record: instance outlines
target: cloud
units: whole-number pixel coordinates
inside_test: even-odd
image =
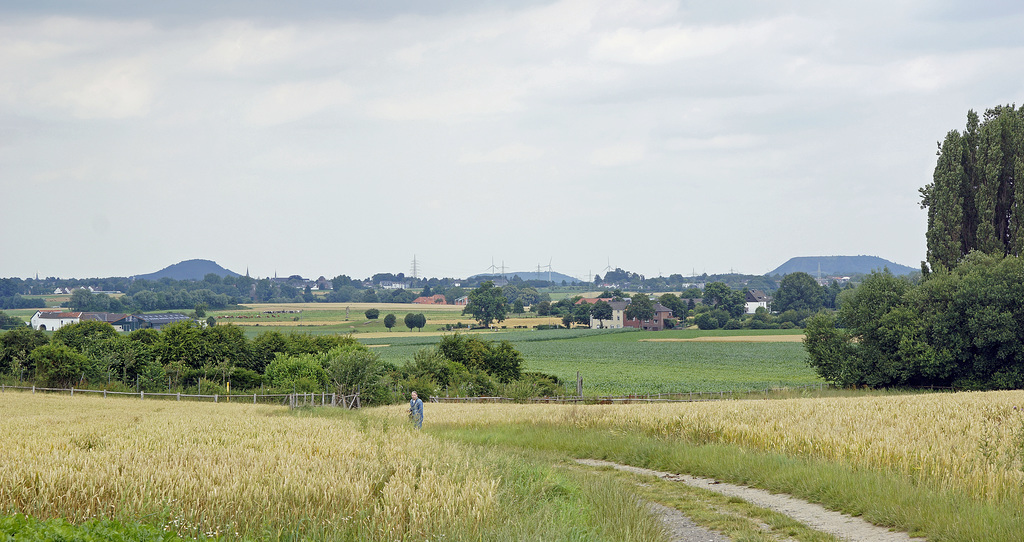
[[[626,142],[601,147],[592,151],[590,155],[590,163],[597,166],[604,167],[614,167],[626,165],[638,162],[644,159],[647,151],[642,143]]]
[[[142,23],[118,23],[53,17],[35,21],[12,21],[0,27],[0,68],[4,73],[4,81],[0,82],[0,102],[17,109],[21,114],[69,115],[79,119],[120,119],[143,116],[149,112],[154,99],[155,79],[150,59],[133,47],[124,47],[118,40],[128,43],[141,39],[152,26]]]
[[[278,84],[267,90],[259,92],[252,101],[245,114],[245,122],[259,126],[272,126],[298,120],[328,111],[339,106],[350,103],[352,98],[352,88],[347,84],[338,80],[328,80]]]
[[[520,162],[537,160],[545,155],[544,150],[535,146],[528,145],[521,143],[515,143],[493,149],[488,151],[470,152],[465,152],[459,156],[458,161],[464,164],[482,164]]]

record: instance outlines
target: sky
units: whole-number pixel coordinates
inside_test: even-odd
[[[883,2],[757,1],[677,2],[656,0],[280,2],[262,1],[6,0],[0,4],[0,167],[0,277],[90,278],[149,273],[183,260],[201,258],[256,277],[411,274],[414,257],[420,277],[465,277],[505,265],[507,271],[552,270],[583,278],[618,267],[650,277],[678,273],[767,273],[794,256],[873,255],[916,268],[925,256],[926,211],[920,209],[918,189],[931,181],[937,143],[951,130],[964,128],[967,112],[1011,103],[1023,96],[1024,6],[1018,2],[887,1]]]

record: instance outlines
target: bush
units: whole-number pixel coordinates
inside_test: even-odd
[[[337,347],[327,353],[327,369],[329,377],[337,392],[341,394],[347,394],[359,392],[362,403],[370,405],[386,404],[390,402],[390,394],[384,381],[385,375],[388,367],[381,361],[379,355],[361,344],[357,344],[349,347]]]
[[[364,312],[366,318],[371,320],[378,319],[380,313],[379,309],[374,308],[370,308]]]
[[[317,391],[326,389],[328,382],[328,373],[324,366],[325,355],[305,354],[290,356],[278,353],[267,367],[265,374],[266,379],[272,386],[281,390],[289,391],[293,389],[297,391]]]
[[[234,390],[239,392],[245,390],[252,390],[260,387],[264,382],[264,376],[254,371],[243,368],[235,367],[230,374],[230,381]]]
[[[693,320],[700,330],[711,330],[718,329],[719,325],[718,319],[713,317],[708,311],[697,315]]]
[[[51,344],[38,347],[32,351],[30,357],[36,368],[36,377],[46,386],[66,388],[76,386],[83,378],[96,379],[97,375],[88,358],[84,355],[62,344]]]

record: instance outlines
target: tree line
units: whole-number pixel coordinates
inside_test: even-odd
[[[60,328],[50,334],[20,325],[0,335],[0,378],[9,382],[26,382],[45,387],[74,387],[123,391],[178,391],[207,394],[261,390],[269,393],[314,392],[360,393],[367,404],[384,404],[402,400],[408,390],[416,389],[425,395],[443,392],[486,395],[508,390],[529,394],[551,393],[562,388],[556,377],[521,373],[522,355],[507,341],[496,343],[479,338],[456,335],[445,335],[436,347],[423,349],[403,366],[383,362],[377,354],[350,336],[263,331],[250,341],[240,328],[232,325],[202,326],[190,320],[171,324],[161,330],[145,329],[121,334],[106,322],[86,321]]]
[[[921,205],[928,211],[927,254],[919,279],[896,277],[884,271],[871,274],[853,291],[841,293],[838,312],[817,314],[808,322],[805,341],[810,363],[823,378],[844,386],[939,386],[963,389],[1004,389],[1024,387],[1024,269],[1021,258],[1024,245],[1024,184],[1019,182],[1024,176],[1024,111],[1011,105],[988,109],[981,118],[970,110],[965,131],[951,130],[940,144],[932,182],[921,189]]]

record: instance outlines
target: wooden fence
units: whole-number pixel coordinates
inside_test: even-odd
[[[200,401],[248,403],[251,399],[252,404],[286,405],[290,408],[321,406],[332,406],[353,409],[360,409],[360,399],[358,393],[351,395],[341,395],[330,393],[252,394],[197,394],[146,392],[125,392],[68,388],[53,388],[0,385],[0,393],[5,393],[9,390],[36,393],[70,394],[70,396],[86,394],[100,395],[104,398],[118,396],[137,397],[141,400],[191,400]]]

